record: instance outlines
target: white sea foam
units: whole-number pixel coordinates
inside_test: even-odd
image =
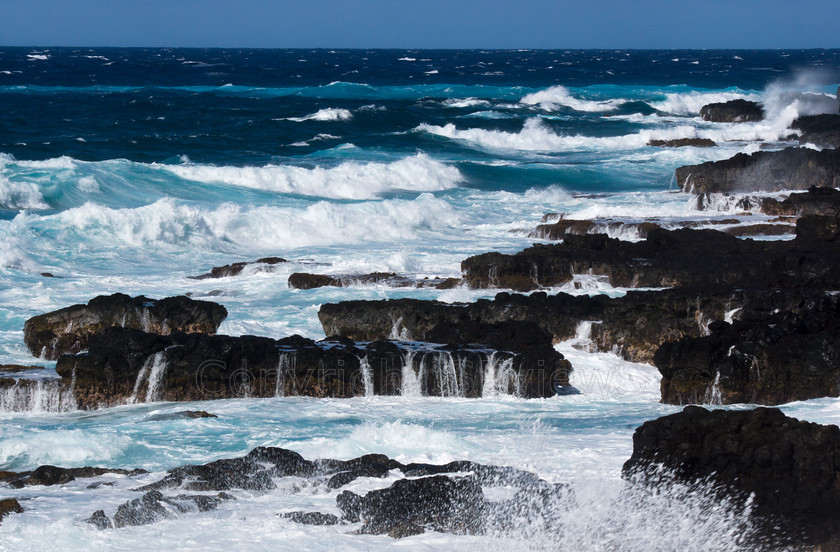
[[[582,135],[559,135],[550,129],[538,118],[527,119],[520,132],[511,132],[474,128],[460,129],[451,123],[441,126],[422,124],[415,130],[469,143],[484,149],[544,152],[558,152],[616,150],[632,150],[645,147],[653,140],[667,141],[688,138],[705,138],[720,143],[729,142],[776,141],[790,134],[789,125],[796,116],[796,112],[791,109],[782,114],[779,119],[735,125],[708,125],[704,127],[687,124],[657,128],[647,128],[632,134],[615,136],[597,137]]]
[[[427,192],[455,188],[463,179],[457,168],[435,160],[422,153],[389,163],[370,162],[366,163],[348,161],[331,168],[307,168],[284,165],[268,165],[260,167],[248,167],[218,166],[195,164],[171,165],[153,165],[159,170],[172,173],[184,179],[208,183],[218,183],[283,193],[339,199],[373,199],[384,193],[396,191]]]
[[[664,100],[649,102],[652,107],[660,111],[676,115],[698,115],[702,107],[711,103],[722,103],[737,99],[743,99],[757,102],[762,100],[761,95],[755,93],[719,91],[712,92],[700,91],[693,91],[689,92],[667,93]]]
[[[392,200],[347,204],[322,201],[303,208],[262,206],[252,207],[228,203],[212,208],[183,204],[170,199],[162,199],[150,205],[132,209],[115,209],[91,203],[53,215],[27,221],[57,227],[62,233],[75,232],[91,241],[138,247],[180,248],[187,244],[212,250],[232,244],[242,247],[264,250],[279,247],[290,248],[319,245],[401,240],[416,237],[418,231],[434,229],[443,230],[459,223],[461,217],[450,204],[429,194],[423,194],[413,200]]]
[[[0,209],[48,209],[49,205],[46,203],[38,185],[32,182],[22,181],[11,181],[0,174]]]
[[[312,114],[300,117],[293,117],[285,118],[288,120],[298,122],[313,121],[347,121],[353,118],[352,112],[346,109],[336,108],[324,108]]]
[[[550,111],[558,109],[560,107],[566,107],[581,112],[606,112],[613,111],[626,101],[617,99],[603,100],[586,100],[574,97],[566,87],[560,86],[555,86],[550,88],[529,94],[520,99],[522,104],[539,106],[543,110]]]
[[[446,100],[442,103],[447,107],[456,108],[465,108],[483,106],[489,106],[490,102],[486,100],[475,98],[462,98],[458,99],[454,99]]]

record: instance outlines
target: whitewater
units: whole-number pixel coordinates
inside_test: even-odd
[[[528,236],[545,216],[629,223],[655,219],[664,227],[725,220],[727,225],[766,221],[723,197],[704,212],[672,180],[676,167],[796,144],[788,126],[798,115],[836,111],[840,51],[483,51],[75,49],[3,48],[0,56],[0,364],[41,366],[14,376],[43,381],[32,396],[0,395],[0,470],[23,471],[45,464],[149,470],[138,478],[110,474],[52,487],[0,488],[0,498],[15,496],[26,510],[0,524],[0,550],[335,550],[638,550],[738,550],[737,536],[749,528],[742,506],[672,486],[653,496],[635,496],[620,475],[632,451],[632,432],[644,422],[681,409],[659,403],[659,372],[651,365],[626,362],[617,352],[592,352],[585,323],[574,339],[555,345],[575,368],[570,379],[581,395],[525,400],[489,389],[483,398],[365,397],[344,400],[283,397],[178,403],[142,402],[93,411],[76,411],[73,401],[51,394],[55,363],[32,357],[23,342],[23,323],[32,316],[115,292],[159,298],[183,294],[224,304],[229,313],[219,334],[326,338],[316,315],[321,305],[338,301],[411,297],[453,303],[494,297],[499,290],[395,288],[380,284],[298,290],[286,285],[294,271],[342,276],[387,271],[417,279],[459,277],[462,259],[490,251],[513,253],[542,240]],[[240,456],[258,446],[288,447],[309,459],[384,454],[403,462],[473,461],[528,470],[548,481],[570,483],[576,497],[558,537],[522,528],[478,537],[428,532],[403,539],[353,534],[358,525],[320,527],[295,524],[277,514],[300,510],[337,513],[334,489],[283,479],[274,492],[234,491],[237,500],[212,510],[144,526],[102,532],[83,521],[98,509],[111,513],[141,486],[177,466]],[[735,125],[706,122],[698,115],[702,105],[734,99],[761,101],[767,108],[765,121]],[[821,423],[840,423],[840,399],[819,399],[781,406],[786,415]],[[270,268],[250,266],[233,278],[192,280],[212,267],[276,255],[291,261]],[[549,292],[621,295],[627,291],[593,275],[577,275],[573,283]],[[651,140],[710,139],[716,147],[654,148]],[[401,473],[383,479],[361,478],[347,487],[357,493],[389,486]],[[154,399],[154,364],[150,364],[141,388]],[[185,419],[171,414],[202,409],[219,418]],[[637,240],[638,233],[612,230],[614,238]]]

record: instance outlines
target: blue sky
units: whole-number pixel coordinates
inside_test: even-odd
[[[395,0],[99,0],[0,0],[0,45],[41,46],[129,46],[399,48],[840,48],[840,0],[575,0],[421,0],[412,2]]]

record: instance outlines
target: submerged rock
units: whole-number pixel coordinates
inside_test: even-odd
[[[663,476],[662,467],[679,480],[693,485],[700,481],[713,481],[727,493],[743,499],[752,495],[753,513],[760,519],[763,536],[776,545],[813,546],[839,543],[837,520],[840,515],[840,428],[804,422],[786,416],[778,409],[760,408],[749,411],[710,411],[697,407],[688,407],[682,412],[647,422],[634,433],[632,457],[624,464],[623,473],[627,478],[654,482]]]
[[[9,498],[5,499],[0,499],[0,523],[6,517],[10,514],[15,513],[23,513],[23,509],[17,500],[13,498]]]
[[[195,300],[182,296],[155,300],[140,296],[133,298],[120,293],[108,296],[98,296],[84,305],[80,304],[30,318],[24,325],[24,341],[32,354],[50,360],[56,360],[61,354],[78,352],[87,348],[91,337],[113,326],[137,329],[147,332],[165,335],[175,332],[193,332],[214,334],[227,315],[226,309],[219,304]]]
[[[759,103],[741,99],[736,99],[727,102],[707,104],[701,108],[700,115],[704,120],[712,122],[757,122],[763,120],[764,116],[764,111],[762,107]]]
[[[275,265],[288,262],[287,260],[279,257],[266,257],[253,262],[238,262],[218,267],[214,267],[207,273],[196,276],[192,276],[189,278],[199,280],[224,278],[239,275],[247,266],[257,266],[260,271],[269,271]]]
[[[106,474],[117,474],[131,477],[147,473],[146,470],[140,469],[129,470],[94,467],[65,468],[48,465],[43,465],[30,472],[0,472],[0,480],[15,488],[20,488],[37,485],[44,486],[62,485],[80,478],[91,478]]]
[[[665,140],[650,140],[648,144],[649,146],[658,147],[666,147],[670,148],[681,147],[714,147],[717,145],[713,140],[706,138],[681,138],[683,139]]]
[[[375,273],[355,275],[334,276],[306,273],[294,273],[289,276],[288,286],[297,289],[313,289],[323,287],[341,287],[382,284],[391,287],[404,287],[449,289],[457,285],[461,280],[450,278],[423,278],[423,279],[400,276],[395,273]]]
[[[789,190],[806,190],[812,186],[840,188],[840,150],[830,149],[819,151],[807,148],[788,148],[780,151],[761,151],[748,155],[741,152],[730,159],[677,168],[675,174],[677,183],[683,191],[696,194],[751,192],[762,191],[771,192]]]
[[[179,467],[169,471],[163,479],[139,489],[144,494],[119,506],[111,521],[103,509],[96,511],[87,521],[102,529],[148,524],[193,512],[213,510],[224,500],[234,499],[226,491],[245,490],[251,492],[269,491],[276,488],[275,480],[286,477],[305,479],[313,486],[327,484],[323,492],[333,493],[359,477],[383,478],[403,475],[388,487],[361,495],[347,491],[336,493],[336,504],[343,516],[318,512],[290,512],[281,515],[294,522],[311,525],[330,525],[363,521],[359,533],[386,534],[398,538],[430,530],[461,534],[482,534],[492,530],[533,525],[540,531],[561,531],[557,517],[574,499],[567,485],[547,483],[532,473],[509,467],[490,466],[460,460],[443,465],[425,464],[403,464],[384,455],[371,454],[345,461],[329,459],[309,460],[290,450],[261,446],[244,457],[219,460],[202,465]],[[503,489],[508,498],[492,501],[485,498],[483,488]],[[168,489],[219,494],[187,495],[165,495]]]

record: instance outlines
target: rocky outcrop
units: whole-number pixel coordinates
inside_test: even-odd
[[[292,273],[289,278],[288,283],[289,287],[297,289],[313,289],[323,287],[343,287],[381,284],[390,287],[403,287],[449,289],[456,286],[460,283],[460,279],[450,278],[426,278],[420,279],[400,276],[395,273],[375,273],[356,275],[334,276],[306,273]]]
[[[666,140],[650,140],[648,145],[654,147],[666,147],[670,148],[681,147],[714,147],[717,145],[713,140],[706,138],[680,138],[682,139]]]
[[[777,409],[760,408],[749,411],[710,411],[697,407],[687,407],[683,412],[647,422],[636,430],[633,439],[633,454],[624,466],[624,474],[627,478],[655,482],[663,476],[662,465],[679,481],[692,484],[702,481],[710,481],[720,486],[724,492],[740,499],[752,496],[753,515],[757,518],[762,536],[778,548],[787,544],[795,546],[838,546],[837,520],[840,515],[840,428],[799,421],[786,416]]]
[[[133,476],[148,473],[144,470],[140,469],[131,470],[102,468],[97,467],[63,468],[49,465],[45,465],[28,472],[0,472],[0,481],[4,482],[13,488],[22,488],[26,486],[45,486],[62,485],[80,478],[90,478],[111,473],[129,476]]]
[[[373,301],[351,301],[323,305],[318,314],[325,332],[363,341],[374,340],[390,335],[401,335],[405,338],[425,340],[438,335],[457,335],[466,328],[512,321],[527,321],[546,331],[555,342],[571,339],[588,327],[594,348],[605,351],[617,351],[628,360],[648,362],[663,343],[686,337],[700,337],[706,335],[711,322],[749,313],[768,313],[777,309],[799,311],[825,294],[819,291],[740,290],[701,287],[697,288],[679,288],[661,291],[632,291],[620,297],[559,294],[551,295],[540,292],[527,295],[500,293],[492,300],[481,300],[467,304],[453,304],[412,299]],[[483,329],[489,340],[490,332]]]
[[[122,293],[108,296],[99,296],[89,301],[86,305],[80,304],[30,318],[24,325],[24,341],[32,354],[50,360],[56,360],[61,354],[78,352],[87,348],[91,337],[113,326],[135,329],[165,335],[175,332],[193,332],[214,334],[227,315],[227,310],[219,304],[195,300],[182,296],[155,300],[140,296],[133,298]]]
[[[660,226],[653,222],[632,223],[616,221],[560,219],[547,224],[538,225],[535,230],[530,233],[528,237],[533,238],[552,240],[562,240],[567,234],[578,235],[594,234],[598,233],[605,234],[616,234],[629,235],[633,237],[646,238],[650,231]]]
[[[288,262],[287,260],[279,257],[266,257],[253,262],[239,262],[217,267],[213,267],[210,272],[195,276],[189,278],[199,280],[224,278],[239,275],[246,267],[255,266],[258,271],[271,271],[275,265]]]
[[[96,511],[87,521],[102,529],[147,524],[180,516],[189,512],[212,510],[223,501],[235,499],[228,492],[243,490],[259,493],[276,489],[278,478],[289,477],[308,479],[309,485],[326,487],[322,492],[338,491],[359,477],[382,478],[399,474],[403,476],[386,489],[370,491],[363,496],[344,490],[336,495],[336,503],[343,516],[315,512],[289,512],[282,515],[296,523],[319,525],[364,522],[358,532],[368,534],[387,534],[396,538],[417,534],[429,530],[461,534],[483,534],[489,530],[531,524],[543,531],[559,531],[558,514],[574,500],[566,485],[547,483],[531,473],[511,468],[458,461],[443,465],[423,464],[403,464],[384,455],[370,454],[346,461],[329,459],[307,460],[294,451],[260,446],[244,457],[218,460],[207,464],[183,466],[170,470],[163,479],[138,489],[145,494],[119,506],[111,520],[103,509]],[[504,488],[512,497],[499,501],[486,500],[483,488]],[[174,489],[189,492],[218,493],[195,495],[164,495]]]
[[[199,334],[173,334],[165,336],[121,328],[111,328],[91,338],[88,353],[61,356],[55,369],[66,384],[72,388],[80,409],[144,401],[186,401],[225,398],[300,395],[319,397],[344,397],[406,394],[475,397],[482,396],[488,379],[507,383],[496,391],[527,397],[546,397],[554,394],[554,384],[565,385],[572,367],[551,346],[550,335],[538,342],[532,334],[518,335],[521,345],[518,350],[496,349],[476,344],[423,345],[384,341],[361,344],[338,338],[316,342],[296,335],[279,340],[252,336],[235,337]],[[503,344],[514,346],[513,338],[498,330],[499,339],[510,338]]]
[[[652,360],[662,374],[662,400],[667,403],[680,404],[705,402],[728,403],[778,404],[828,396],[840,396],[840,300],[837,295],[823,294],[809,299],[800,309],[764,312],[748,311],[732,322],[717,321],[709,325],[710,336],[687,338],[663,344]]]
[[[760,210],[768,215],[783,216],[793,216],[812,215],[834,217],[840,217],[840,190],[834,188],[820,187],[811,187],[806,192],[790,194],[786,199],[780,201],[774,198],[761,198],[760,203]]]
[[[755,122],[763,120],[764,116],[764,111],[762,107],[759,103],[741,99],[737,99],[726,102],[709,104],[702,107],[700,111],[700,115],[704,120],[712,122]]]
[[[840,114],[821,114],[823,115],[804,116],[797,119],[792,123],[791,128],[801,131],[799,139],[800,144],[813,144],[819,147],[826,148],[836,148],[840,147]]]
[[[627,242],[601,235],[566,235],[560,244],[539,244],[515,254],[487,253],[468,258],[461,264],[465,282],[472,288],[508,288],[519,292],[568,284],[576,274],[589,274],[607,277],[612,285],[618,287],[667,287],[682,286],[749,287],[758,289],[812,287],[835,289],[840,288],[840,273],[832,268],[840,262],[840,248],[815,242],[813,235],[797,236],[796,240],[765,242],[739,239],[714,230],[672,230],[652,229],[645,241]]]
[[[23,513],[23,509],[17,500],[13,498],[9,498],[5,499],[0,499],[0,523],[6,517],[10,514],[15,513]]]
[[[840,187],[840,150],[829,149],[818,151],[807,148],[789,148],[779,151],[760,151],[749,155],[741,153],[729,159],[697,165],[681,167],[676,170],[676,182],[683,191],[696,194],[725,193],[738,193],[764,191],[769,192],[789,190],[806,190],[812,186],[825,187]]]

